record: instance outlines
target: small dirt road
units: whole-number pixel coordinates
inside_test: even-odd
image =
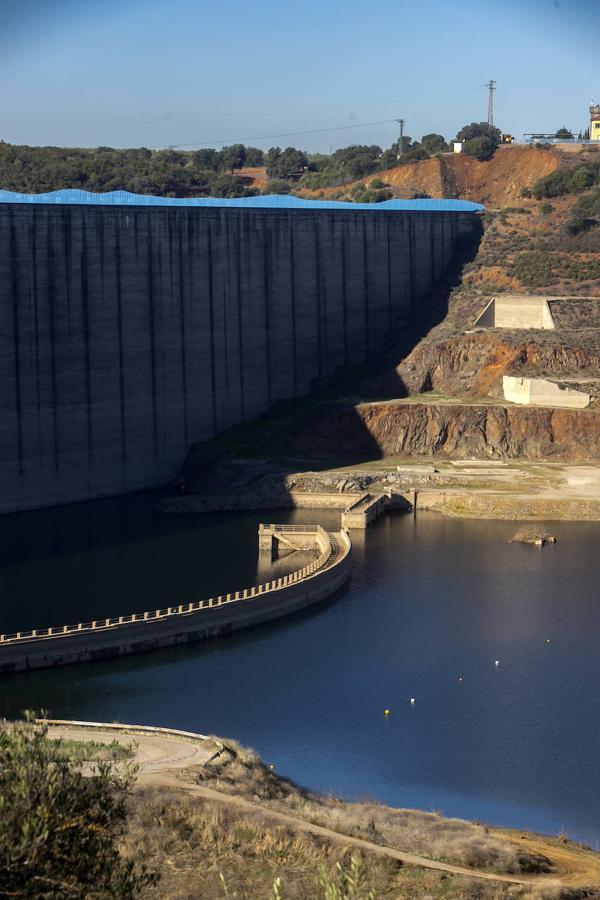
[[[478,879],[531,886],[600,887],[600,855],[573,845],[563,845],[554,840],[497,829],[494,833],[500,838],[514,842],[523,851],[544,856],[552,861],[553,870],[550,875],[538,876],[499,874],[484,870],[453,865],[342,834],[236,796],[231,796],[191,781],[183,781],[175,771],[204,765],[215,753],[215,745],[212,741],[187,739],[174,734],[131,731],[124,726],[117,729],[110,726],[54,726],[50,724],[48,736],[81,741],[92,741],[109,744],[117,739],[120,744],[135,744],[135,759],[139,766],[137,785],[141,787],[168,787],[175,791],[234,808],[252,815],[260,814],[287,827],[331,841],[397,860],[401,863]]]

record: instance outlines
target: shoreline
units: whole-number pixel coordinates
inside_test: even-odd
[[[263,509],[292,509],[337,510],[341,513],[366,494],[386,494],[388,508],[408,511],[431,510],[450,517],[520,521],[600,521],[600,463],[524,460],[451,459],[432,457],[390,456],[348,465],[332,458],[314,459],[307,463],[315,468],[297,468],[299,459],[244,458],[235,456],[218,459],[203,477],[186,484],[182,476],[177,484],[182,493],[161,499],[154,508],[157,513],[178,515],[233,511],[255,511]]]
[[[404,866],[423,868],[451,875],[534,888],[593,888],[600,883],[600,855],[589,846],[573,839],[510,827],[487,825],[478,821],[447,816],[416,808],[405,808],[326,796],[321,792],[302,788],[284,776],[280,776],[253,751],[230,739],[161,727],[72,720],[37,719],[37,723],[47,725],[54,739],[76,738],[103,742],[135,740],[135,754],[140,766],[138,788],[159,787],[221,805],[230,805],[249,814],[264,816],[295,831],[396,860]],[[525,861],[523,868],[515,870],[510,864],[504,868],[494,862],[465,864],[454,857],[451,840],[437,853],[434,844],[415,852],[410,835],[400,842],[384,820],[389,814],[410,820],[433,835],[440,826],[464,832],[461,838],[489,844],[490,851],[500,849],[498,842]],[[363,809],[379,827],[364,829],[360,823]],[[286,793],[297,800],[291,804],[284,799]],[[335,809],[333,819],[328,807]]]

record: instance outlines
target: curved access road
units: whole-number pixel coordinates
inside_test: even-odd
[[[308,834],[397,860],[402,863],[461,876],[519,885],[572,888],[600,886],[600,855],[573,845],[561,845],[541,837],[529,837],[515,831],[495,830],[497,837],[517,844],[521,850],[544,856],[552,862],[552,875],[536,876],[499,874],[485,870],[454,865],[346,835],[236,796],[228,795],[194,782],[183,781],[172,771],[205,764],[224,749],[218,738],[149,727],[60,721],[48,722],[50,737],[110,743],[116,740],[123,744],[134,744],[135,758],[139,765],[138,782],[139,787],[165,786],[255,815],[258,811],[267,818]]]

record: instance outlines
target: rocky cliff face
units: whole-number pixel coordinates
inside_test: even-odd
[[[363,442],[369,439],[376,444],[382,455],[442,455],[459,459],[472,458],[502,459],[506,458],[583,460],[599,457],[600,414],[592,410],[573,410],[492,405],[397,403],[360,404],[356,407],[355,430],[364,432],[359,439]]]
[[[303,415],[280,419],[265,426],[261,445],[254,448],[259,452],[274,457],[291,457],[335,464],[334,460],[361,462],[389,456],[413,456],[479,459],[579,460],[600,458],[600,412],[593,409],[576,410],[502,405],[497,402],[419,402],[413,399],[409,401],[390,400],[353,405],[329,404],[320,406]]]
[[[474,397],[501,396],[502,375],[549,377],[555,380],[572,376],[582,380],[600,378],[600,357],[596,351],[550,342],[540,343],[518,333],[501,335],[497,332],[476,332],[437,343],[421,343],[396,369],[396,374],[409,396],[431,390],[449,396],[469,396]],[[591,394],[596,395],[596,389],[592,387]]]

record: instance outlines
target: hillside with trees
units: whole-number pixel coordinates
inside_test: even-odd
[[[310,154],[294,147],[272,147],[267,151],[237,143],[218,150],[210,148],[192,150],[135,148],[131,149],[38,147],[0,142],[0,188],[22,193],[42,193],[65,188],[73,188],[96,192],[124,190],[134,193],[184,197],[204,196],[241,197],[257,194],[264,185],[247,173],[265,168],[267,180],[265,193],[287,193],[318,190],[350,184],[370,175],[374,176],[400,164],[407,165],[439,156],[449,151],[449,145],[442,134],[429,133],[419,143],[407,136],[403,139],[402,154],[398,159],[398,142],[385,149],[378,145],[351,145],[327,154],[318,153]],[[499,142],[495,135],[487,135],[485,123],[468,125],[458,133],[467,132],[474,156],[488,159]],[[379,188],[357,189],[351,199],[376,202],[392,196],[383,183]]]

